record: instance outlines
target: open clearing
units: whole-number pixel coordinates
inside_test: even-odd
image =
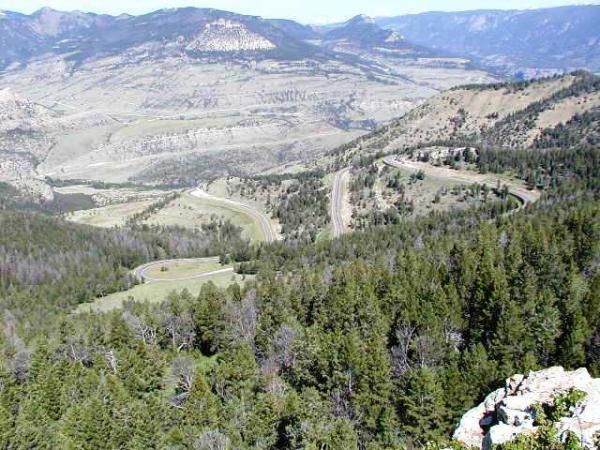
[[[112,205],[86,210],[75,211],[66,218],[72,222],[104,228],[111,228],[117,226],[123,226],[130,217],[142,211],[154,202],[151,200],[144,200]]]
[[[232,266],[222,266],[219,262],[219,258],[214,258],[178,259],[152,262],[137,268],[133,271],[138,277],[148,283],[155,282],[178,281],[183,281],[217,274],[215,272],[224,272],[233,270]]]
[[[165,226],[179,226],[194,229],[210,223],[215,220],[228,220],[242,228],[244,237],[253,241],[264,241],[266,236],[268,241],[272,241],[276,233],[273,225],[265,214],[253,208],[233,201],[212,196],[199,196],[186,192],[163,208],[155,212],[141,222],[143,224]],[[136,196],[129,191],[122,195],[119,194],[120,190],[106,190],[103,195],[108,196],[107,192],[112,192],[115,199],[119,199],[119,203],[86,210],[75,211],[68,216],[68,220],[78,223],[107,228],[125,225],[128,219],[152,205],[160,197],[148,198],[148,193],[142,191]]]
[[[189,193],[183,193],[181,197],[171,202],[170,204],[153,214],[143,222],[150,225],[173,226],[180,226],[190,228],[196,228],[204,224],[209,224],[213,218],[228,220],[243,229],[243,236],[254,241],[261,241],[265,239],[260,225],[257,220],[246,211],[224,200],[214,198],[200,197],[195,196]]]
[[[511,194],[517,197],[525,204],[532,203],[538,200],[542,194],[539,191],[527,189],[523,181],[500,174],[489,173],[484,175],[474,171],[453,169],[446,167],[437,167],[427,163],[404,159],[386,158],[384,162],[390,166],[415,172],[421,169],[429,177],[455,183],[472,184],[476,183],[483,184],[493,187],[497,184],[498,180],[503,184],[507,185]]]
[[[263,212],[252,206],[232,200],[223,198],[216,197],[201,189],[197,189],[190,194],[200,200],[220,207],[225,208],[243,215],[251,219],[259,231],[252,237],[256,238],[261,235],[263,241],[270,242],[276,241],[277,233],[273,224],[267,216]]]
[[[217,286],[221,288],[225,288],[234,282],[241,283],[252,278],[251,276],[243,276],[231,273],[224,273],[208,277],[181,281],[167,281],[151,283],[147,283],[136,286],[129,290],[112,294],[99,298],[94,303],[81,304],[76,310],[76,312],[91,312],[89,311],[104,312],[121,308],[124,302],[131,300],[139,302],[159,303],[165,300],[171,292],[180,292],[186,288],[193,295],[198,295],[202,286],[208,282],[212,282]]]

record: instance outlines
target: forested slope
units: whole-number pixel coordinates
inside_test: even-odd
[[[126,228],[106,230],[73,224],[62,219],[35,212],[10,210],[0,211],[0,309],[9,310],[35,333],[40,324],[58,312],[67,313],[78,304],[91,301],[98,296],[127,289],[136,282],[129,273],[131,269],[146,262],[169,258],[177,258],[211,256],[245,251],[249,245],[241,236],[241,229],[227,222],[217,222],[204,226],[197,232],[176,228],[136,226]]]
[[[352,235],[340,240],[296,248],[274,246],[261,249],[259,281],[243,289],[235,285],[224,292],[208,285],[197,298],[188,294],[172,295],[162,306],[130,305],[125,311],[66,317],[54,324],[44,324],[43,342],[30,329],[24,341],[18,327],[18,303],[5,311],[0,399],[2,447],[75,448],[210,448],[220,442],[223,448],[410,448],[446,438],[460,415],[505,377],[515,372],[558,364],[570,367],[586,365],[597,373],[600,369],[598,328],[600,324],[599,207],[595,197],[583,194],[540,204],[537,208],[491,222],[475,213],[461,217],[433,217],[428,221]],[[291,269],[295,261],[304,263],[305,269]]]
[[[309,217],[322,207],[321,185],[308,177],[307,189],[292,188],[277,214],[288,215],[288,242],[249,247],[228,224],[218,224],[195,233],[174,229],[132,227],[102,231],[74,225],[34,212],[14,211],[14,204],[0,213],[0,312],[3,323],[0,339],[0,448],[245,449],[386,449],[445,448],[459,417],[514,373],[558,365],[568,368],[586,367],[596,376],[600,375],[600,219],[598,149],[593,142],[579,143],[575,146],[482,152],[477,163],[517,169],[527,173],[552,174],[541,201],[510,213],[506,203],[492,202],[460,211],[437,213],[391,226],[379,227],[329,240],[315,240]],[[74,305],[100,294],[128,286],[130,268],[149,259],[210,254],[233,254],[242,273],[258,273],[255,280],[221,289],[207,283],[200,293],[173,293],[160,304],[127,303],[123,309],[107,313],[72,314]],[[372,154],[359,152],[366,162]]]
[[[597,112],[600,105],[600,78],[587,72],[578,71],[564,76],[530,81],[462,86],[440,94],[382,128],[337,148],[330,154],[347,163],[354,159],[382,152],[390,153],[442,143],[449,145],[470,145],[479,148],[498,148],[519,150],[555,147],[572,148],[597,142],[598,129]]]

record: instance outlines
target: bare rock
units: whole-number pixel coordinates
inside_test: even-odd
[[[583,401],[571,412],[570,417],[564,417],[556,424],[561,436],[569,432],[576,434],[586,448],[595,449],[594,435],[600,431],[600,379],[593,379],[585,368],[570,372],[565,371],[562,367],[555,367],[525,375],[516,375],[506,380],[505,387],[491,393],[482,403],[465,414],[454,434],[453,438],[467,446],[486,450],[509,441],[522,434],[536,432],[534,405],[552,403],[555,397],[572,389],[583,391],[586,395]]]

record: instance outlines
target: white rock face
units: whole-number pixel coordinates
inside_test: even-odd
[[[593,436],[600,431],[600,379],[593,379],[585,368],[570,372],[565,371],[562,367],[554,367],[542,371],[530,372],[528,376],[516,375],[506,380],[506,386],[489,394],[482,403],[465,414],[454,434],[453,438],[467,446],[489,450],[495,445],[503,444],[524,433],[535,433],[533,405],[546,403],[551,404],[556,396],[575,388],[586,393],[586,397],[572,413],[572,417],[562,418],[556,425],[561,436],[568,431],[577,435],[585,448],[596,449]]]
[[[187,50],[193,50],[205,52],[224,52],[247,51],[270,50],[276,48],[274,44],[264,37],[249,30],[244,24],[234,21],[223,19],[206,24],[203,31],[187,46]]]
[[[396,32],[392,32],[386,39],[385,42],[389,43],[393,43],[402,41],[404,38],[403,36]]]

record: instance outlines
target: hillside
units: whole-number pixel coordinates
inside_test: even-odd
[[[359,15],[351,19],[345,23],[324,33],[322,38],[326,46],[339,50],[346,50],[353,49],[380,53],[388,56],[415,57],[423,57],[434,56],[434,53],[407,41],[404,37],[397,32],[382,28],[371,18],[363,15]]]
[[[460,61],[448,60],[443,65],[409,58],[374,58],[357,50],[343,52],[304,41],[315,37],[312,29],[288,20],[270,20],[215,10],[186,8],[157,11],[143,16],[110,16],[42,10],[29,16],[6,12],[1,21],[3,41],[0,45],[0,60],[4,60],[4,70],[0,74],[0,89],[7,89],[39,108],[52,119],[34,121],[35,135],[25,143],[1,136],[6,152],[34,156],[31,163],[20,162],[14,166],[12,178],[37,176],[70,179],[90,179],[115,182],[138,181],[190,186],[224,175],[252,175],[285,163],[315,159],[333,147],[370,131],[414,107],[440,91],[461,83],[491,81],[495,78]]]
[[[333,154],[342,155],[348,162],[355,156],[378,152],[393,152],[440,143],[511,149],[532,149],[543,146],[552,147],[551,136],[561,129],[569,129],[572,137],[567,146],[573,147],[586,143],[594,145],[597,141],[597,112],[600,107],[600,79],[586,72],[577,72],[572,74],[528,82],[458,87],[436,96],[380,130],[339,148]]]
[[[31,15],[0,12],[0,449],[247,450],[465,450],[582,450],[600,449],[600,175],[600,77],[582,70],[540,79],[508,82],[478,68],[470,61],[423,45],[362,15],[327,29],[207,9],[184,8],[117,17],[43,9]]]
[[[399,32],[411,41],[429,48],[471,58],[496,71],[523,77],[537,76],[564,70],[585,69],[598,72],[600,68],[600,35],[597,28],[600,18],[600,5],[590,5],[519,11],[491,11],[487,10],[460,12],[438,12],[378,19],[379,26]]]
[[[0,302],[5,333],[0,345],[3,388],[0,392],[0,445],[9,448],[37,444],[50,447],[103,448],[322,448],[349,450],[372,447],[401,449],[444,448],[460,416],[513,373],[556,364],[599,370],[598,343],[598,227],[598,203],[585,195],[524,211],[506,220],[480,217],[480,210],[461,215],[443,215],[309,245],[291,246],[280,244],[259,247],[249,255],[260,274],[256,280],[220,289],[213,284],[166,295],[157,303],[125,301],[120,308],[107,312],[72,313],[76,304],[127,286],[131,281],[126,269],[149,256],[183,254],[171,242],[192,253],[206,241],[202,236],[156,235],[154,231],[96,230],[42,217],[1,212],[0,259],[10,262],[0,274]]]

